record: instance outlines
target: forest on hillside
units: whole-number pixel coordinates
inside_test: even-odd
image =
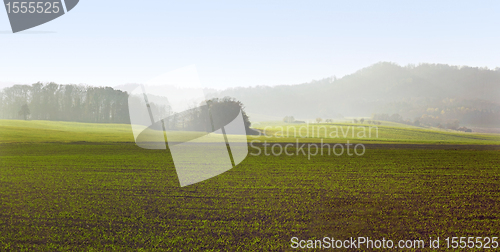
[[[427,64],[400,66],[394,63],[382,62],[362,69],[352,74],[341,78],[331,77],[297,85],[261,86],[232,88],[213,93],[214,96],[231,96],[243,102],[247,108],[248,113],[263,114],[282,118],[291,115],[297,118],[309,119],[318,117],[325,118],[340,119],[344,117],[371,117],[375,114],[399,114],[404,120],[419,121],[423,124],[435,126],[457,120],[463,125],[500,127],[500,68],[492,69],[462,66],[452,66],[444,64]]]

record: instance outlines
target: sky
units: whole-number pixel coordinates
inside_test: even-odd
[[[74,9],[57,19],[24,32],[12,34],[6,11],[0,10],[0,85],[29,84],[40,81],[64,84],[84,84],[96,86],[114,86],[130,83],[143,83],[161,74],[190,65],[196,65],[203,86],[220,89],[241,86],[297,84],[334,76],[341,77],[378,62],[388,61],[400,64],[439,63],[493,68],[500,67],[500,1],[311,1],[174,1],[82,0]]]

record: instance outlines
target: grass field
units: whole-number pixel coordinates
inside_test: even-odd
[[[381,125],[357,124],[347,123],[295,124],[278,122],[257,123],[253,126],[262,131],[269,136],[274,136],[267,141],[274,141],[293,142],[296,138],[300,138],[305,141],[316,142],[321,138],[326,142],[345,142],[348,140],[352,142],[363,143],[401,143],[448,144],[500,144],[500,134],[474,133],[470,133],[448,130],[441,130],[424,128],[389,122],[385,122]]]
[[[328,237],[343,239],[360,236],[397,240],[421,239],[427,242],[430,236],[441,238],[441,247],[445,245],[443,238],[454,236],[500,237],[500,147],[493,146],[487,150],[454,147],[434,148],[430,145],[425,149],[372,147],[362,156],[317,156],[309,160],[304,156],[281,156],[249,155],[240,165],[217,177],[186,187],[179,187],[175,169],[168,151],[141,149],[134,144],[129,125],[101,125],[49,122],[0,121],[0,250],[92,251],[109,250],[123,251],[152,250],[212,250],[216,251],[291,250],[291,238],[310,239]],[[476,139],[469,142],[487,145],[496,144],[499,136],[486,134],[484,139]],[[463,144],[464,140],[455,140],[450,136],[446,143]],[[268,138],[280,142],[283,138]],[[44,130],[40,131],[37,125],[43,125]],[[263,136],[257,139],[269,139]]]
[[[302,142],[319,142],[322,138],[324,142],[337,143],[344,143],[348,141],[355,143],[390,143],[413,144],[473,144],[500,145],[500,134],[474,133],[468,133],[453,131],[434,130],[393,123],[389,123],[372,128],[367,124],[347,124],[343,123],[329,124],[286,124],[277,122],[255,124],[254,127],[264,132],[261,136],[255,136],[241,137],[241,141],[254,140],[273,142],[294,142],[298,139]],[[134,142],[131,126],[126,124],[100,124],[65,122],[41,121],[0,120],[0,143],[48,143],[53,142],[62,143],[79,142],[130,143]]]

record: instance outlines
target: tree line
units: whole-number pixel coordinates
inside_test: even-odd
[[[130,123],[130,119],[128,106],[129,96],[127,92],[116,90],[110,87],[95,87],[79,85],[61,85],[54,83],[36,83],[32,85],[16,85],[0,90],[0,119],[10,119],[68,121],[95,123]],[[229,97],[213,98],[204,102],[198,107],[175,114],[170,107],[150,102],[150,108],[165,121],[166,128],[173,130],[206,130],[211,131],[219,129],[230,122],[242,111],[245,129],[249,132],[251,123],[244,110],[243,104],[239,101]],[[142,97],[133,96],[131,102],[139,102]],[[208,120],[211,116],[212,120]]]
[[[36,83],[31,85],[15,85],[11,87],[5,88],[0,92],[0,119],[20,119],[43,120],[66,121],[86,122],[97,123],[130,123],[128,111],[128,93],[108,87],[94,87],[79,85],[61,85],[54,83],[42,84],[44,83]]]

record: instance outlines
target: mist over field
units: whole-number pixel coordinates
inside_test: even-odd
[[[325,120],[342,120],[356,118],[390,121],[420,126],[456,129],[466,126],[478,129],[488,128],[493,131],[500,126],[500,68],[493,69],[464,66],[452,66],[444,64],[423,64],[402,66],[388,62],[380,62],[340,78],[334,76],[301,84],[291,85],[240,87],[221,90],[209,89],[204,90],[207,99],[230,97],[240,101],[253,122],[282,120],[286,116],[305,121],[318,119]],[[54,83],[38,83],[31,85],[17,85],[5,88],[0,93],[0,119],[22,119],[20,109],[26,104],[30,112],[27,119],[114,123],[129,123],[129,119],[125,92],[127,85],[122,85],[116,88],[75,85],[62,85]],[[176,111],[162,105],[169,98],[151,93],[151,103],[165,116],[183,111]],[[176,93],[170,98],[179,99],[190,96],[191,89],[179,87],[167,87],[165,93]]]
[[[362,69],[354,73],[341,78],[331,77],[296,85],[284,85],[271,87],[259,86],[244,88],[231,88],[214,94],[220,96],[230,96],[242,101],[245,105],[248,113],[252,113],[280,117],[288,115],[305,119],[313,119],[317,117],[339,119],[346,117],[371,117],[375,114],[400,115],[402,120],[419,121],[423,123],[435,126],[458,120],[460,125],[471,126],[481,126],[500,127],[500,68],[492,69],[464,66],[460,67],[441,64],[425,64],[401,66],[387,62],[382,62]]]

